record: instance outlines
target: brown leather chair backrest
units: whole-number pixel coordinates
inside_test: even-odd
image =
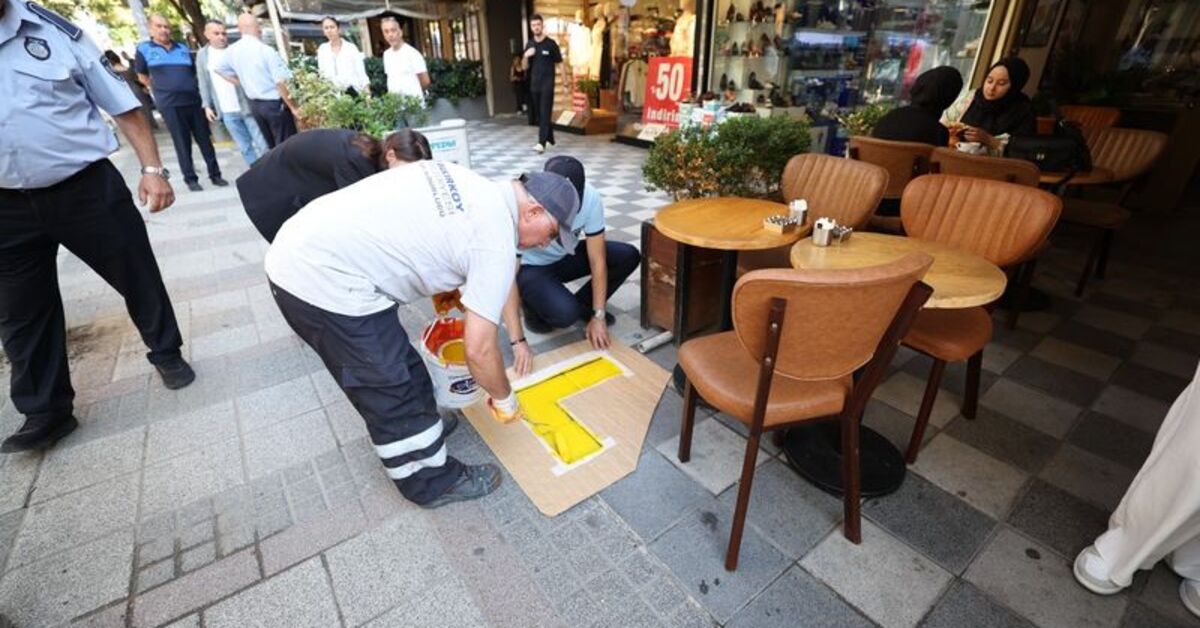
[[[1093,166],[1106,168],[1114,173],[1114,181],[1119,182],[1129,181],[1139,177],[1150,169],[1165,149],[1168,139],[1167,135],[1154,131],[1113,127],[1100,130],[1095,137],[1091,146]]]
[[[820,217],[832,217],[839,223],[859,230],[865,227],[883,195],[889,176],[884,168],[869,163],[814,153],[795,155],[787,164],[781,178],[781,186],[784,202],[802,198],[808,202],[810,220]]]
[[[884,193],[884,198],[899,198],[908,182],[917,176],[928,173],[931,154],[934,147],[929,144],[883,140],[864,136],[851,136],[849,143],[849,151],[851,159],[863,161],[883,167],[889,174],[888,184]]]
[[[1001,267],[1007,266],[1027,257],[1044,241],[1057,221],[1062,208],[1061,198],[1040,189],[1005,182],[946,174],[931,174],[916,179],[906,188],[901,201],[901,217],[906,233],[912,237],[939,242],[976,254]]]
[[[939,147],[934,149],[931,160],[931,172],[937,174],[949,174],[1001,181],[1037,187],[1040,179],[1040,170],[1032,163],[1025,160],[970,154],[946,147]]]
[[[1090,147],[1095,136],[1101,130],[1115,126],[1121,117],[1119,108],[1081,105],[1063,105],[1057,110],[1064,119],[1074,122],[1079,125]]]
[[[776,367],[776,373],[799,380],[826,380],[845,376],[867,363],[912,286],[923,277],[933,260],[925,253],[913,253],[893,263],[860,269],[840,270],[769,269],[749,272],[738,281],[733,292],[733,322],[739,340],[756,360],[761,360],[766,348],[768,315],[773,297],[787,300]]]

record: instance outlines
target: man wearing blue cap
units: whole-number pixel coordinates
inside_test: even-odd
[[[515,181],[493,182],[453,163],[422,161],[386,171],[312,201],[282,226],[266,256],[265,266],[278,307],[293,330],[316,351],[365,422],[369,435],[390,476],[406,499],[428,508],[487,495],[499,485],[501,475],[495,465],[466,465],[447,455],[444,440],[453,425],[444,425],[438,414],[430,376],[396,316],[397,305],[461,288],[461,303],[466,314],[464,338],[468,367],[475,380],[490,396],[489,405],[500,421],[518,418],[520,410],[497,345],[500,320],[505,320],[514,345],[522,342],[514,281],[518,249],[540,248],[555,240],[572,250],[576,242],[571,226],[579,209],[578,196],[568,180],[552,173],[530,173]]]
[[[581,321],[586,322],[585,334],[593,347],[599,349],[606,348],[609,343],[607,327],[612,321],[612,315],[606,312],[607,301],[640,264],[640,252],[628,243],[606,241],[603,199],[586,178],[583,165],[572,156],[556,156],[546,162],[544,170],[564,177],[570,181],[581,201],[580,210],[570,227],[573,232],[586,237],[571,249],[553,241],[545,247],[523,252],[517,281],[526,328],[538,333],[544,333],[554,328],[565,328]],[[590,275],[591,279],[573,294],[564,284]]]

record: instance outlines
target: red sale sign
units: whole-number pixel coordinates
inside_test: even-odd
[[[646,82],[642,123],[647,124],[663,124],[673,128],[678,127],[678,103],[688,95],[690,90],[693,59],[689,57],[653,57],[648,60],[648,73]]]

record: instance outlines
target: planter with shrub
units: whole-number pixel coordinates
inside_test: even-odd
[[[488,110],[486,100],[486,80],[483,73],[483,65],[481,61],[459,60],[429,59],[427,63],[431,83],[427,93],[431,122],[436,123],[446,119],[459,118],[470,120],[484,119],[488,117]]]
[[[340,128],[358,130],[376,137],[383,137],[397,128],[397,124],[402,120],[409,126],[424,126],[430,118],[421,98],[380,92],[376,95],[363,94],[352,96],[342,91],[304,63],[295,63],[293,69],[294,76],[290,88],[299,108],[300,118],[297,122],[302,129],[325,128]]]

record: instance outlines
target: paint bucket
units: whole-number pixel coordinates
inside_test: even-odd
[[[482,396],[483,392],[470,373],[466,363],[465,345],[463,340],[464,322],[460,319],[452,317],[442,317],[429,324],[424,330],[418,350],[430,374],[437,405],[448,408],[462,408],[477,402]]]

